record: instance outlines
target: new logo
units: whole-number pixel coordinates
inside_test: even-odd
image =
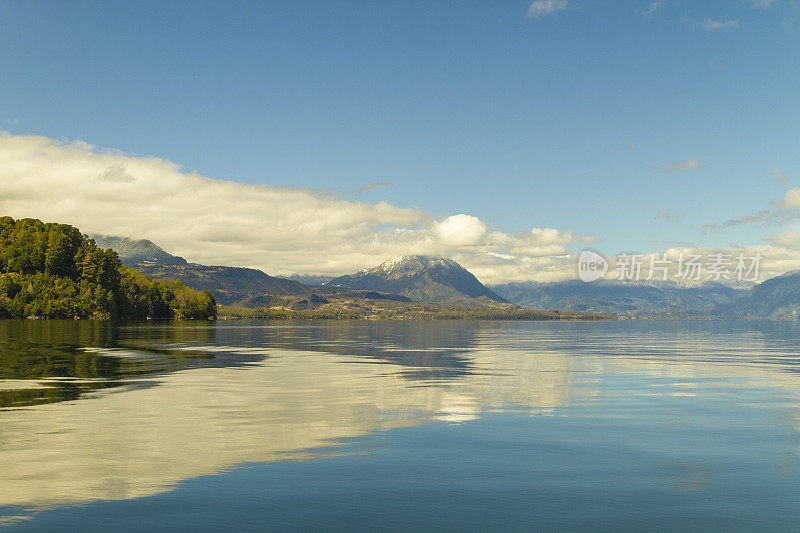
[[[581,252],[578,262],[578,270],[580,279],[585,282],[592,282],[603,277],[607,271],[609,266],[605,258],[592,251],[586,250]]]

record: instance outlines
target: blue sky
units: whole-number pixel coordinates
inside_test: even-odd
[[[680,242],[700,246],[751,244],[784,229],[751,224],[702,232],[702,226],[755,213],[782,197],[800,178],[800,11],[796,0],[662,1],[605,2],[586,0],[524,2],[174,2],[41,2],[0,0],[0,128],[14,135],[42,135],[166,159],[205,176],[248,183],[346,191],[344,196],[449,216],[464,213],[480,218],[491,229],[510,233],[545,226],[599,237],[594,246],[608,253],[666,248]],[[392,184],[355,195],[366,184]]]

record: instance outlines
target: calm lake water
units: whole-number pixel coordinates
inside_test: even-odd
[[[783,531],[800,529],[800,323],[774,321],[462,322],[280,322],[160,323],[117,326],[96,321],[0,321],[0,531],[97,531],[261,529],[278,530],[720,530]]]

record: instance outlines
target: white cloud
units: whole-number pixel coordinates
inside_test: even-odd
[[[763,209],[755,213],[746,215],[719,223],[711,223],[704,225],[702,229],[704,233],[715,230],[738,226],[743,224],[760,223],[766,226],[770,225],[775,226],[784,225],[796,221],[800,219],[800,186],[787,191],[782,200],[770,202],[771,208],[767,209]],[[780,177],[780,171],[777,175]]]
[[[571,243],[590,242],[592,238],[550,228],[530,230],[512,234],[489,230],[483,221],[466,213],[443,217],[425,211],[394,206],[384,202],[372,203],[339,198],[323,192],[299,188],[254,185],[218,180],[182,171],[176,163],[153,157],[139,157],[78,142],[64,143],[40,136],[16,136],[0,133],[0,214],[17,218],[30,217],[76,225],[84,232],[150,239],[170,252],[199,263],[254,267],[272,274],[345,274],[380,263],[388,257],[400,254],[446,255],[457,259],[487,283],[513,279],[549,279],[572,276],[572,271],[559,269],[569,253],[565,246]]]
[[[661,220],[668,220],[674,222],[679,222],[684,218],[685,214],[679,214],[669,210],[661,210],[656,214],[656,219]]]
[[[434,232],[439,238],[441,242],[451,246],[470,246],[478,244],[487,232],[486,226],[479,218],[464,214],[459,214],[447,218],[442,221],[433,224]]]
[[[708,19],[703,23],[703,28],[707,31],[716,31],[726,29],[736,29],[740,26],[739,21],[736,20],[720,21]]]
[[[663,6],[665,0],[659,0],[652,2],[649,6],[643,13],[646,16],[651,16]]]
[[[679,161],[663,165],[658,169],[665,171],[674,173],[679,172],[698,169],[702,167],[702,159],[696,157],[683,161]]]
[[[551,15],[566,8],[568,4],[568,0],[534,0],[530,5],[527,11],[528,18],[537,18],[548,15]]]
[[[454,254],[453,259],[460,263],[465,265],[469,264],[469,269],[479,280],[491,283],[517,282],[533,280],[543,282],[560,281],[577,277],[577,254],[565,253],[561,255],[538,257],[520,257],[502,254],[486,254],[470,257],[459,254]]]
[[[800,187],[796,187],[789,190],[785,195],[782,201],[777,204],[778,208],[785,210],[800,207]]]
[[[788,182],[789,176],[788,174],[784,172],[777,168],[774,168],[772,171],[773,176],[775,177],[780,184],[785,184]]]
[[[775,246],[787,248],[796,250],[800,250],[800,236],[795,232],[787,231],[775,235],[769,238],[769,242]]]
[[[357,195],[382,189],[391,187],[393,185],[390,183],[366,183],[359,188],[353,192]]]
[[[780,213],[776,211],[768,209],[764,209],[753,214],[745,215],[738,218],[727,220],[721,223],[709,223],[704,225],[702,230],[705,234],[711,231],[728,228],[751,223],[767,223],[774,222]]]

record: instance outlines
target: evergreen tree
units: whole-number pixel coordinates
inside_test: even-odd
[[[0,318],[22,318],[26,317],[122,319],[167,318],[207,319],[216,317],[216,302],[208,291],[198,292],[172,280],[156,281],[122,265],[113,250],[99,248],[75,227],[63,224],[47,224],[35,219],[23,219],[16,221],[10,217],[0,217]]]

